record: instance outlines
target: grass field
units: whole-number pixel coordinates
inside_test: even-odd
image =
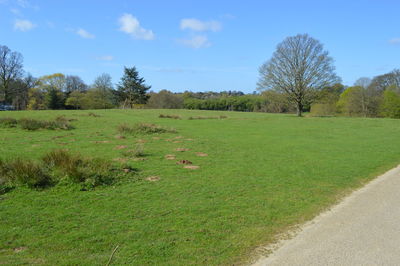
[[[244,263],[250,259],[257,247],[272,242],[277,235],[294,225],[308,220],[335,202],[338,197],[400,163],[400,120],[352,118],[298,118],[292,115],[278,115],[258,113],[215,112],[175,110],[93,110],[99,117],[88,116],[88,111],[55,111],[1,112],[0,117],[52,119],[61,114],[78,120],[71,122],[75,129],[66,131],[58,130],[27,131],[20,128],[0,128],[0,158],[39,158],[49,150],[62,148],[88,156],[100,157],[110,161],[121,156],[120,146],[134,147],[137,142],[143,142],[146,160],[128,162],[139,170],[134,178],[122,181],[112,186],[102,186],[90,191],[80,191],[73,187],[61,185],[39,191],[21,187],[0,196],[0,263],[8,264],[81,265],[105,265],[113,249],[119,245],[113,260],[113,265],[125,264],[138,265],[228,265]],[[124,139],[116,138],[118,125],[122,123],[134,124],[138,122],[146,122],[175,128],[178,132],[150,135],[128,136]],[[200,169],[191,170],[175,163],[180,160],[189,160]],[[228,116],[224,119],[187,119],[191,116],[220,116]],[[159,114],[181,115],[182,119],[158,118]],[[167,154],[175,154],[176,160],[165,160]],[[145,180],[151,176],[159,176],[158,182]],[[177,153],[176,148],[186,148],[190,150]],[[209,156],[197,156],[199,152]]]

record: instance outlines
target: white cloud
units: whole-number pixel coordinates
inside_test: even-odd
[[[15,30],[24,31],[22,32],[28,31],[36,27],[31,21],[27,20],[16,19],[14,24],[14,28]]]
[[[27,8],[31,6],[30,5],[28,1],[26,0],[17,0],[17,4],[23,8]]]
[[[222,26],[220,22],[214,20],[208,21],[202,21],[197,19],[191,18],[189,19],[182,19],[180,23],[180,28],[183,30],[187,29],[195,31],[211,31],[216,32],[221,30]]]
[[[88,39],[94,39],[95,37],[96,36],[92,34],[81,28],[79,28],[76,32],[77,34],[83,38]]]
[[[107,55],[103,56],[97,57],[97,60],[104,61],[110,61],[114,60],[114,57],[110,55]]]
[[[31,8],[35,10],[39,10],[39,7],[36,5],[32,5],[29,1],[25,0],[17,0],[16,2],[18,6],[20,6],[22,8]]]
[[[18,16],[22,16],[22,14],[20,10],[15,8],[11,8],[10,10],[14,15]]]
[[[189,39],[183,39],[179,40],[180,43],[184,45],[195,49],[204,48],[211,46],[211,44],[208,40],[207,36],[199,35],[197,35]]]
[[[389,43],[395,45],[400,45],[400,38],[394,38],[390,40],[389,39]]]
[[[130,35],[134,38],[136,39],[147,40],[153,40],[155,37],[153,31],[145,29],[140,26],[140,23],[137,18],[130,14],[123,14],[119,19],[120,28],[119,30],[126,33]]]

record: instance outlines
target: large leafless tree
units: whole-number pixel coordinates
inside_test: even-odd
[[[8,97],[9,96],[11,83],[21,77],[23,73],[22,55],[20,53],[11,51],[7,46],[0,45],[0,102],[9,100]]]
[[[302,115],[302,111],[305,103],[309,98],[313,96],[314,92],[328,86],[330,86],[341,81],[335,73],[335,69],[333,65],[333,60],[323,48],[323,45],[317,40],[306,34],[301,34],[287,38],[278,45],[271,59],[262,65],[259,70],[260,74],[260,78],[258,84],[258,89],[274,89],[286,93],[292,102],[296,104],[298,117]]]

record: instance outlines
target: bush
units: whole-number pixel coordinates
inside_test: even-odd
[[[168,128],[153,124],[145,123],[138,123],[133,126],[130,126],[126,124],[122,124],[118,126],[117,130],[122,134],[129,134],[133,135],[138,134],[146,134],[167,133],[176,133],[176,130],[172,128]]]
[[[0,118],[0,127],[6,127],[10,128],[15,127],[17,126],[18,122],[16,119],[8,117],[3,117],[5,118]]]

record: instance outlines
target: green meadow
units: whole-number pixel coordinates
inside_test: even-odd
[[[50,120],[62,115],[71,120],[72,130],[53,130],[43,129],[30,131],[17,127],[0,129],[0,158],[4,160],[21,159],[38,160],[50,150],[63,149],[89,157],[101,158],[116,165],[128,164],[136,171],[111,185],[100,186],[84,191],[75,186],[61,183],[44,189],[36,189],[20,186],[0,195],[0,264],[13,265],[31,264],[52,265],[106,265],[114,248],[118,246],[110,265],[221,265],[244,264],[256,255],[258,247],[271,243],[292,226],[309,220],[352,190],[398,164],[400,160],[400,120],[389,119],[313,117],[298,118],[294,115],[255,113],[172,110],[97,110],[93,111],[36,111],[1,112],[0,117],[27,118]],[[151,123],[173,129],[177,132],[129,135],[122,138],[117,130],[120,124],[134,125],[138,123]],[[145,154],[139,158],[123,157],[123,151],[136,148],[139,142]],[[181,119],[159,118],[160,114],[181,116]],[[183,160],[191,161],[190,165],[176,163]],[[198,165],[197,169],[183,168]],[[188,119],[200,116],[206,119]]]

